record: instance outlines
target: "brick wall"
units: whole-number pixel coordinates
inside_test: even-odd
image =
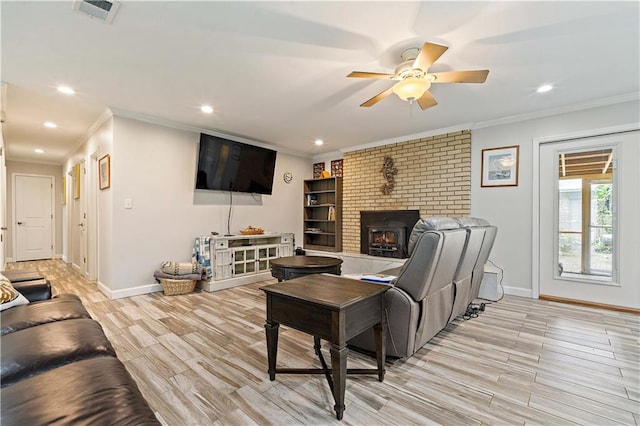
[[[347,153],[344,155],[343,200],[343,252],[360,253],[360,225],[359,215],[361,210],[398,210],[411,209],[420,210],[420,217],[433,216],[465,216],[470,214],[470,205],[471,135],[469,130],[461,131]],[[395,177],[395,188],[390,195],[383,195],[379,188],[386,182],[381,173],[384,156],[391,156],[398,171]]]

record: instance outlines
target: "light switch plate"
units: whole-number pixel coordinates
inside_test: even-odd
[[[124,208],[127,209],[132,209],[132,199],[128,198],[126,199],[124,199]]]

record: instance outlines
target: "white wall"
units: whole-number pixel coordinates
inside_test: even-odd
[[[113,126],[113,149],[111,155],[112,233],[112,274],[108,279],[101,275],[100,280],[116,297],[131,294],[130,289],[154,284],[153,272],[165,260],[190,261],[194,237],[216,231],[224,235],[227,228],[228,194],[221,194],[208,204],[195,201],[195,181],[199,133],[175,129],[127,118],[115,116]],[[299,246],[302,239],[302,180],[311,176],[311,159],[297,157],[278,152],[272,196],[264,195],[260,204],[249,195],[235,195],[230,232],[235,233],[248,225],[259,226],[270,232],[294,232]],[[284,184],[282,176],[285,171],[293,172],[294,180],[291,184]],[[125,199],[132,199],[133,209],[124,209]],[[100,239],[106,238],[101,232]]]
[[[93,153],[97,152],[99,158],[112,152],[113,136],[113,119],[108,111],[100,119],[83,144],[67,159],[62,167],[68,181],[67,196],[67,204],[63,206],[64,226],[63,234],[65,237],[63,259],[70,261],[70,245],[73,240],[74,232],[78,230],[69,214],[73,200],[73,195],[69,173],[74,165],[82,161],[89,162]],[[112,237],[111,233],[112,225],[112,193],[109,189],[98,192],[98,261],[98,282],[110,282],[112,272],[111,257]],[[90,180],[86,179],[82,182],[85,186]],[[73,249],[79,251],[79,246]]]
[[[640,118],[640,102],[634,101],[509,124],[476,129],[472,130],[472,169],[471,212],[472,216],[482,217],[498,227],[497,237],[490,259],[505,269],[503,284],[512,294],[530,296],[532,287],[532,189],[533,185],[532,154],[532,139],[544,137],[638,122]],[[519,177],[519,185],[515,187],[504,187],[480,188],[482,149],[520,144]]]

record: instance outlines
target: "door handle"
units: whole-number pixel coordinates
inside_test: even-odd
[[[22,225],[24,223],[20,221],[17,222],[18,225]]]
[[[85,225],[83,223],[79,223],[78,226],[82,227]]]
[[[7,227],[0,227],[0,230],[7,230]]]

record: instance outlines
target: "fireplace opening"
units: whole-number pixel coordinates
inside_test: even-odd
[[[374,256],[400,258],[407,258],[405,241],[406,237],[406,232],[405,228],[392,227],[388,228],[372,227],[368,227],[369,245],[368,254]]]
[[[419,219],[419,210],[389,210],[387,211],[361,211],[361,240],[360,249],[361,253],[379,257],[408,258],[408,237],[414,225]]]

